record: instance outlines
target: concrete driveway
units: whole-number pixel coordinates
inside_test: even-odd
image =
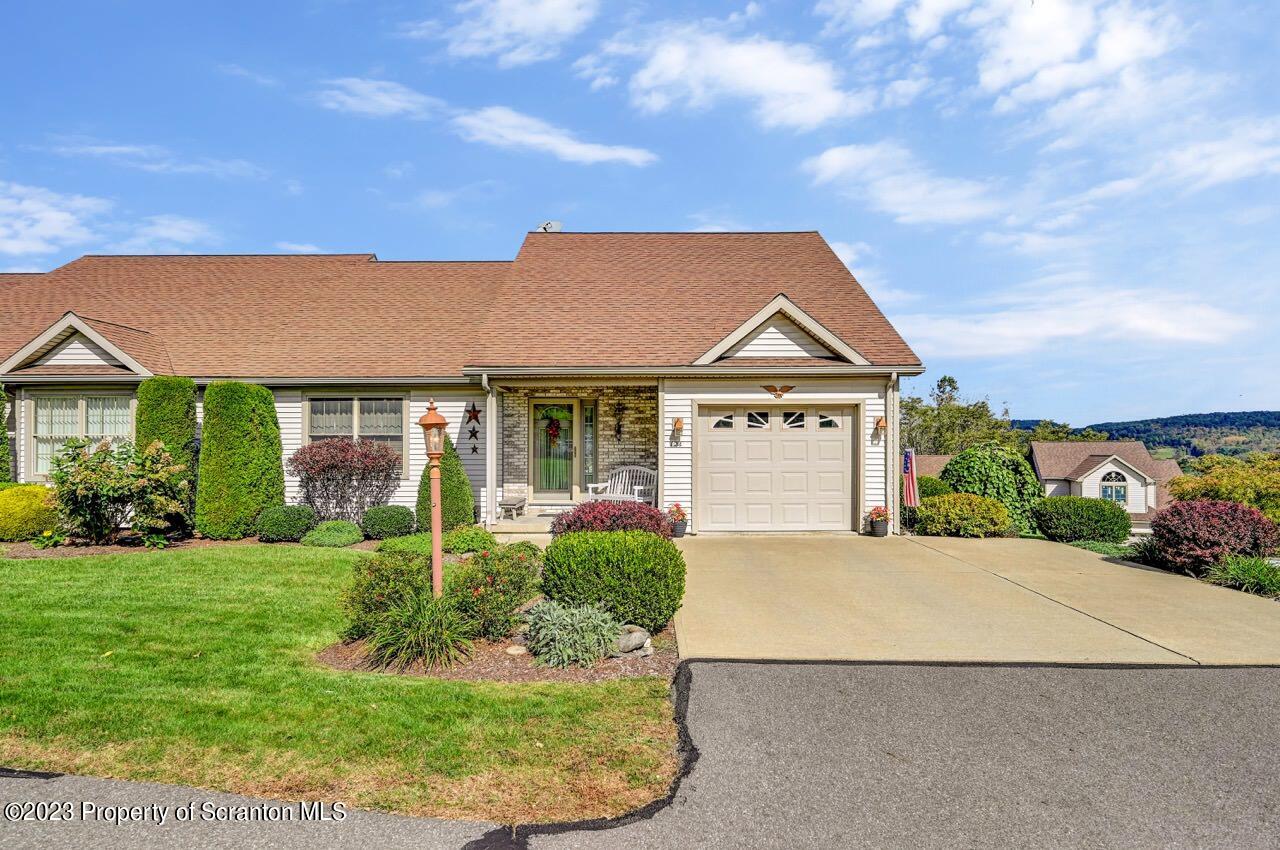
[[[681,655],[688,659],[743,659],[1126,664],[1280,664],[1280,604],[1185,577],[1113,561],[1073,547],[1036,540],[967,540],[948,538],[885,538],[814,534],[701,536],[680,541],[689,566],[685,602],[676,619]]]

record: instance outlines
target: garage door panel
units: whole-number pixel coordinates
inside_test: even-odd
[[[805,427],[783,428],[783,408],[775,407],[768,412],[768,428],[748,428],[743,409],[706,407],[698,412],[695,455],[695,524],[698,529],[756,531],[781,530],[847,530],[852,528],[853,471],[852,466],[852,407],[786,406],[797,423],[796,411],[803,411]],[[711,429],[711,424],[734,412],[734,429]],[[834,425],[822,427],[819,412]]]

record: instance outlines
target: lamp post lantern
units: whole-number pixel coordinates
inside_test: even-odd
[[[431,510],[432,562],[432,588],[434,597],[439,598],[443,593],[441,518],[441,496],[440,461],[444,452],[444,437],[447,420],[437,411],[433,398],[429,402],[428,410],[417,422],[423,430],[429,463]]]

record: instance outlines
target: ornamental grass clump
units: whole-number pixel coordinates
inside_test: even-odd
[[[548,666],[563,668],[574,666],[588,667],[608,655],[615,647],[623,625],[609,612],[602,607],[594,605],[566,606],[553,601],[544,601],[533,607],[525,616],[528,624],[527,647],[537,661]]]
[[[340,607],[347,621],[341,636],[348,641],[358,640],[369,636],[379,616],[404,597],[417,593],[431,593],[431,563],[429,557],[404,553],[380,553],[359,560],[354,567],[352,582],[341,597]]]
[[[476,628],[474,621],[462,614],[451,597],[434,598],[429,591],[411,593],[398,599],[376,619],[365,645],[369,663],[376,667],[392,667],[403,671],[418,661],[431,670],[449,668],[469,657]]]
[[[1280,598],[1280,566],[1266,558],[1254,556],[1232,555],[1210,568],[1205,575],[1205,580],[1211,583],[1232,588],[1270,598]]]
[[[1280,543],[1280,531],[1274,523],[1255,508],[1229,501],[1194,500],[1175,502],[1157,513],[1151,523],[1157,566],[1198,576],[1233,555],[1264,557],[1273,554]]]
[[[398,486],[403,469],[403,459],[394,449],[382,442],[371,440],[353,440],[341,438],[314,441],[298,449],[289,460],[288,469],[299,481],[302,502],[312,507],[322,520],[342,520],[357,522],[374,506],[385,505]]]

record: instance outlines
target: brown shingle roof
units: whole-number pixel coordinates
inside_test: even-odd
[[[1031,446],[1032,463],[1041,479],[1076,480],[1090,472],[1109,457],[1114,455],[1147,477],[1162,483],[1170,479],[1169,468],[1166,462],[1153,459],[1143,443],[1136,441],[1106,441],[1084,442],[1032,441]]]
[[[875,365],[918,366],[917,358],[817,233],[685,233],[529,234],[514,262],[379,262],[373,255],[205,256],[86,256],[48,273],[0,275],[6,309],[0,317],[0,361],[8,357],[71,310],[153,372],[206,377],[287,378],[408,378],[458,376],[467,365],[560,366],[685,366],[694,361],[781,292]]]
[[[922,476],[939,477],[943,469],[951,459],[953,455],[937,455],[919,454],[915,456],[917,472],[917,476]]]

